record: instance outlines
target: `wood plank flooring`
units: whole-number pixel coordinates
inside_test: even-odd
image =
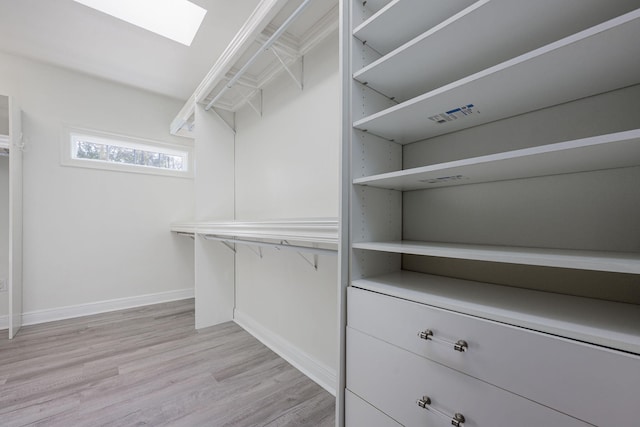
[[[328,393],[232,322],[196,331],[194,327],[194,300],[186,300],[25,327],[14,340],[0,339],[0,426],[142,426],[257,426],[270,427],[299,426],[328,427],[334,425],[334,397]]]

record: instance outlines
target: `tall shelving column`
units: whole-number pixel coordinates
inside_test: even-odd
[[[622,0],[604,3],[595,1],[539,2],[490,0],[437,2],[412,0],[342,1],[343,145],[343,216],[342,289],[349,299],[343,306],[346,424],[377,423],[381,425],[424,423],[428,417],[445,413],[424,397],[419,409],[399,400],[400,389],[389,395],[377,388],[394,390],[393,377],[385,377],[384,360],[420,357],[452,368],[486,385],[509,391],[495,398],[520,406],[521,425],[608,425],[632,416],[635,406],[626,396],[640,391],[627,376],[640,380],[640,295],[637,288],[640,271],[640,243],[632,230],[640,228],[640,191],[634,183],[640,179],[640,120],[634,100],[640,93],[640,4]],[[543,334],[539,354],[583,360],[584,366],[557,365],[536,377],[513,382],[506,373],[519,364],[536,363],[524,357],[505,358],[504,369],[476,371],[448,356],[443,358],[408,340],[397,338],[412,321],[383,320],[400,299],[434,307],[490,322],[487,331],[501,339],[505,323],[524,335]],[[380,349],[379,372],[364,372],[354,361],[364,345]],[[491,414],[460,397],[477,425],[504,425],[503,414]],[[584,403],[597,399],[597,388],[611,392],[607,403],[598,410]],[[568,383],[579,389],[577,400],[551,395]],[[377,338],[407,350],[398,352],[379,345]],[[439,370],[416,361],[416,367],[433,373]],[[598,370],[605,379],[594,381],[590,372]],[[569,375],[561,387],[556,378],[563,372]],[[366,321],[369,309],[381,314]],[[447,371],[452,384],[459,374]],[[569,347],[557,346],[558,335]],[[385,386],[374,386],[378,375]],[[470,343],[469,358],[477,351]],[[512,393],[525,399],[512,401]],[[432,336],[423,331],[425,342]]]
[[[195,109],[195,116],[198,124],[195,130],[195,154],[197,159],[206,159],[206,167],[198,167],[195,182],[195,217],[199,219],[205,218],[209,220],[229,221],[234,219],[235,201],[234,174],[234,134],[219,118],[205,111],[203,106],[197,105]],[[206,241],[202,236],[195,235],[195,306],[196,328],[202,328],[232,320],[235,303],[235,255],[219,243]]]

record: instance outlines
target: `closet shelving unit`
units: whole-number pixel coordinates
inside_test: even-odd
[[[338,30],[338,0],[261,0],[252,14],[223,52],[170,125],[170,133],[194,138],[197,168],[195,172],[194,185],[196,201],[193,220],[170,224],[170,230],[176,234],[193,238],[194,262],[195,325],[199,329],[237,319],[236,290],[237,281],[236,270],[237,253],[244,247],[262,258],[264,247],[298,252],[311,267],[317,269],[324,262],[322,256],[333,257],[337,255],[338,225],[337,218],[315,218],[244,221],[236,218],[236,181],[235,112],[246,105],[262,115],[262,89],[278,76],[290,77],[288,83],[304,91],[304,55]],[[322,384],[333,385],[330,374]]]
[[[549,292],[545,287],[527,289],[514,278],[512,284],[473,269],[479,261],[525,268],[543,280],[545,275],[576,271],[604,279],[621,277],[640,285],[640,244],[631,236],[621,243],[603,234],[583,245],[576,236],[569,236],[565,247],[560,238],[541,246],[523,244],[530,234],[515,238],[501,227],[501,208],[517,201],[502,200],[489,217],[453,213],[452,218],[471,218],[478,224],[461,228],[472,230],[470,241],[464,241],[456,223],[428,204],[439,201],[452,209],[468,209],[470,188],[496,199],[505,182],[540,200],[544,183],[584,180],[583,187],[601,178],[613,186],[607,203],[619,203],[620,209],[637,212],[640,193],[625,177],[637,177],[640,164],[640,111],[629,101],[640,82],[640,3],[632,1],[542,1],[538,2],[498,0],[436,2],[411,0],[367,1],[350,0],[344,3],[343,69],[344,95],[347,99],[343,135],[347,154],[343,190],[349,197],[350,213],[342,225],[349,230],[348,250],[340,261],[348,266],[348,319],[345,323],[346,420],[355,423],[371,416],[380,423],[412,425],[439,411],[437,403],[402,407],[395,397],[365,386],[357,368],[350,373],[349,349],[364,341],[350,339],[362,325],[356,318],[369,294],[389,296],[388,301],[406,300],[548,337],[588,345],[637,368],[628,374],[640,381],[640,308],[636,290],[610,300],[584,297],[579,282],[568,295],[564,289]],[[578,403],[555,402],[517,385],[503,383],[475,371],[472,376],[586,423],[605,426],[634,415],[634,405],[622,395],[640,391],[637,385],[625,390],[613,388],[603,410],[594,410]],[[431,265],[455,259],[464,280],[430,274]],[[503,425],[499,415],[476,412],[475,425]],[[570,215],[572,199],[568,193],[551,211],[559,217]],[[562,233],[553,216],[540,214],[535,226]],[[518,124],[531,123],[523,132],[539,127],[559,129],[540,132],[541,137],[517,134]],[[391,326],[379,324],[380,332],[359,330],[391,343],[395,342],[383,336]],[[624,224],[633,235],[640,225],[631,213]],[[619,121],[606,96],[621,98]],[[577,395],[587,402],[597,395],[578,386]],[[584,376],[603,367],[589,365],[585,358]],[[616,212],[601,206],[594,200],[593,212]],[[564,120],[561,114],[573,106],[578,112]],[[542,121],[550,112],[558,112],[551,122]],[[599,121],[598,110],[611,120]],[[594,224],[596,213],[586,212]],[[449,367],[455,362],[435,360]],[[541,383],[541,389],[558,385]],[[452,369],[468,373],[456,365]]]
[[[234,38],[172,122],[170,128],[171,134],[191,136],[195,120],[195,104],[203,104],[209,112],[221,115],[233,129],[234,124],[228,113],[233,113],[247,104],[260,115],[262,107],[262,88],[279,75],[283,73],[290,75],[294,83],[302,89],[304,84],[302,77],[304,55],[328,36],[337,30],[338,7],[336,0],[262,0],[245,24]]]

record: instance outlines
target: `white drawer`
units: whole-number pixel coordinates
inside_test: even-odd
[[[438,362],[595,425],[624,425],[637,417],[636,411],[640,392],[640,358],[632,355],[449,311],[355,288],[349,288],[348,301],[348,325],[428,359]],[[454,351],[452,343],[462,339],[468,344],[465,352]],[[434,340],[419,339],[418,333],[428,329],[432,331]]]
[[[347,328],[347,388],[407,427],[437,427],[451,426],[454,413],[462,414],[464,421],[460,426],[468,427],[586,427],[585,423],[466,375],[350,328]],[[426,409],[417,404],[425,395],[431,400]]]
[[[352,393],[348,390],[345,391],[345,427],[402,427],[401,425],[371,405]]]

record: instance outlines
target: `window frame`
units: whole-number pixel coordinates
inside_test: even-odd
[[[192,144],[180,144],[163,142],[90,129],[75,127],[65,127],[61,140],[61,165],[66,166],[112,171],[187,178],[192,179],[194,175],[194,149]],[[118,145],[129,148],[135,148],[152,151],[158,151],[168,154],[185,155],[186,170],[167,169],[158,167],[93,159],[79,158],[75,157],[76,142],[79,138],[86,139],[90,142]]]

